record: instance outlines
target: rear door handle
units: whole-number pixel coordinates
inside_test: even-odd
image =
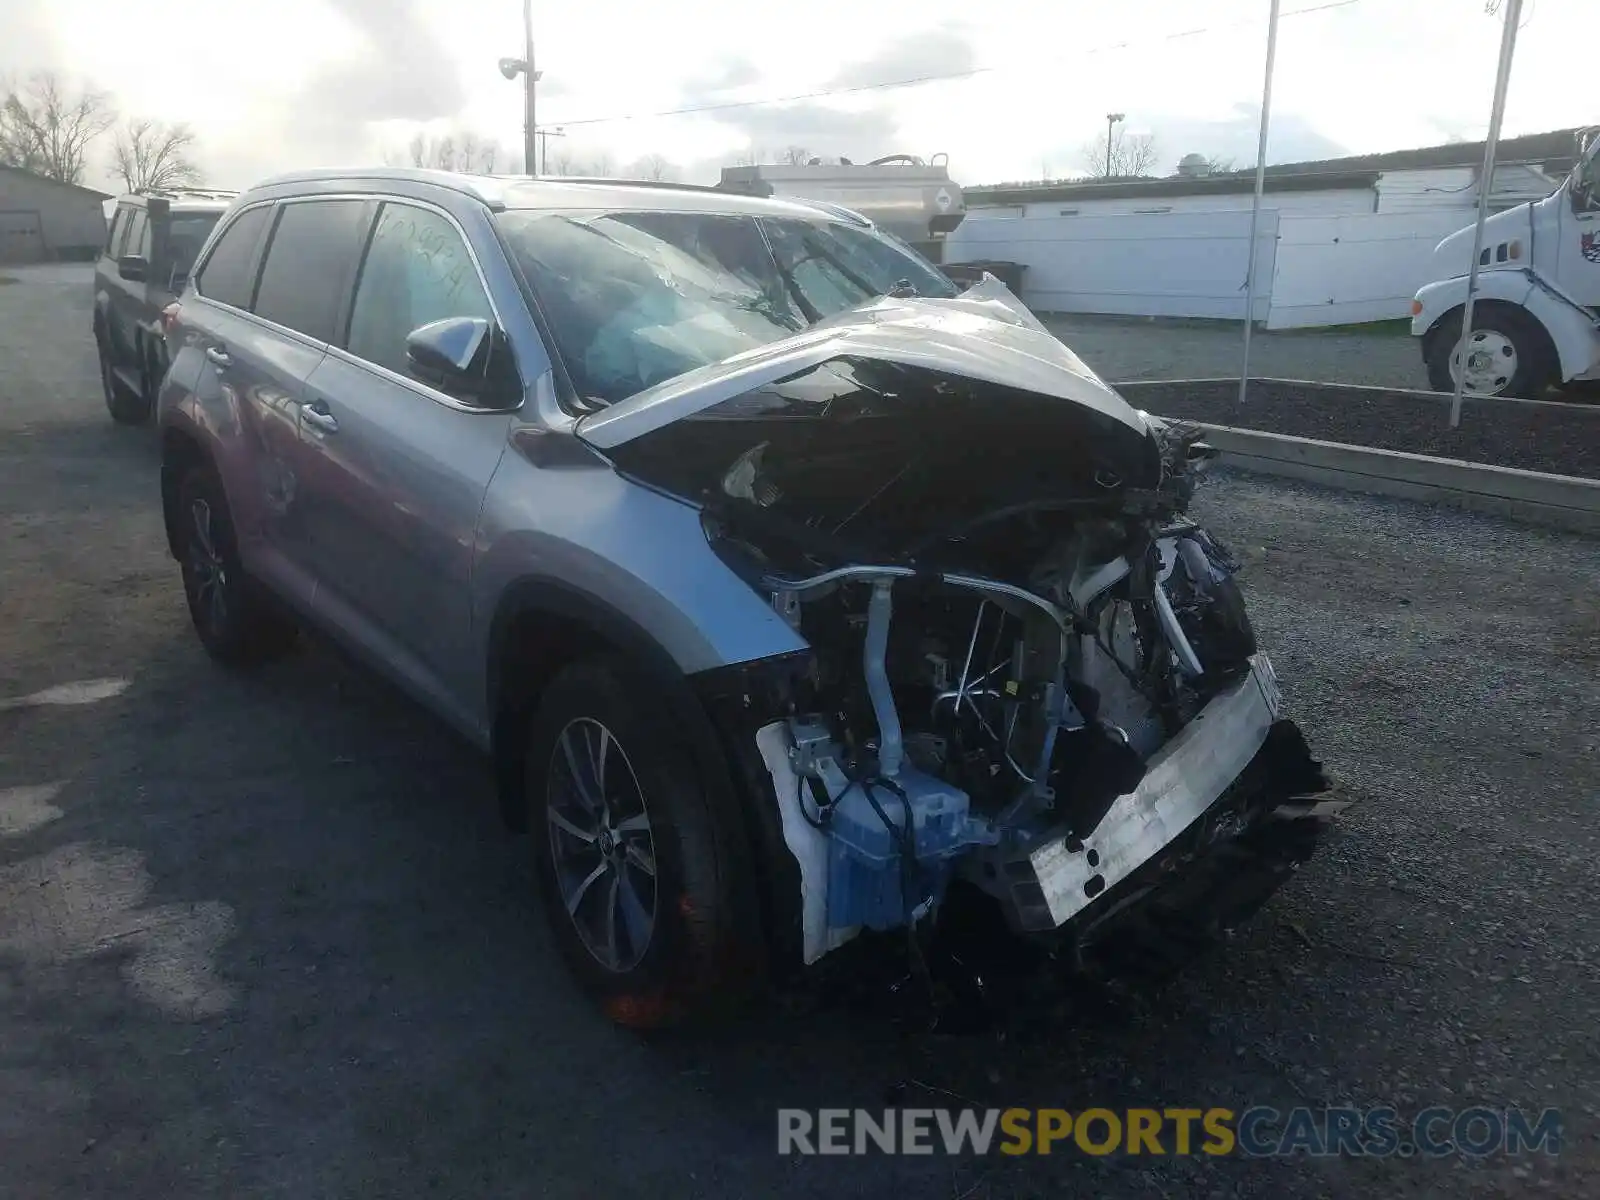
[[[215,346],[208,346],[205,351],[206,358],[218,369],[225,369],[231,366],[231,358],[225,350]]]
[[[300,411],[300,417],[302,422],[322,432],[328,433],[337,432],[339,426],[335,417],[319,401],[301,404]]]

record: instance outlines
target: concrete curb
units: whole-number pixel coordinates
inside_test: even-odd
[[[1600,535],[1600,480],[1592,480],[1206,424],[1207,442],[1221,451],[1220,464],[1249,472],[1300,479],[1338,488],[1443,504],[1474,512],[1509,517],[1544,526]]]
[[[1404,397],[1449,406],[1452,401],[1451,393],[1422,389],[1271,377],[1252,376],[1249,383],[1289,386],[1297,389],[1380,394]],[[1539,408],[1591,413],[1600,420],[1600,403],[1484,396],[1468,394],[1464,398],[1464,403],[1492,406]],[[1239,377],[1208,377],[1204,378],[1143,379],[1109,383],[1118,392],[1148,390],[1178,386],[1213,386],[1225,384],[1237,388]]]

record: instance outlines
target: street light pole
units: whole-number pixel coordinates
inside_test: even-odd
[[[1107,113],[1108,128],[1106,152],[1105,177],[1108,179],[1112,177],[1112,166],[1114,139],[1114,125],[1126,119],[1124,113]]]
[[[1256,261],[1257,257],[1257,236],[1264,189],[1265,160],[1267,152],[1276,42],[1280,10],[1279,0],[1270,0],[1265,69],[1258,137],[1258,149],[1248,242],[1246,248],[1246,292],[1244,322],[1243,357],[1238,397],[1241,406],[1245,401],[1249,376],[1251,344],[1257,283]]]
[[[538,74],[535,68],[533,30],[532,0],[524,0],[523,8],[525,43],[524,49],[525,119],[524,158],[526,174],[539,175],[537,148],[536,101],[535,97]]]

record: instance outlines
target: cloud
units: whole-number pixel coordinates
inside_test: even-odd
[[[890,152],[883,147],[895,139],[897,124],[894,115],[887,109],[875,107],[858,110],[845,110],[814,102],[798,102],[794,104],[763,106],[723,111],[714,115],[717,122],[737,132],[744,144],[773,154],[791,146],[803,146],[815,155],[826,157],[844,156],[863,161]]]
[[[452,122],[459,117],[467,101],[456,60],[439,52],[437,35],[423,19],[416,0],[326,0],[330,8],[348,25],[354,44],[349,51],[314,68],[300,85],[275,98],[260,97],[252,107],[248,137],[223,140],[203,137],[200,152],[209,181],[226,186],[247,186],[284,169],[380,162],[386,131],[393,141],[394,121],[419,124]]]
[[[0,4],[0,89],[34,71],[57,65],[56,47],[40,13],[30,12],[26,5]]]
[[[827,86],[834,88],[868,87],[875,84],[971,71],[979,65],[973,46],[959,27],[949,26],[897,39],[876,54],[848,63],[832,77]]]
[[[686,78],[679,89],[685,100],[690,103],[715,100],[724,97],[727,92],[754,84],[762,79],[761,73],[750,60],[741,56],[732,56],[718,61],[706,69]]]
[[[426,120],[457,115],[466,98],[455,62],[439,52],[438,39],[423,21],[416,6],[408,0],[331,0],[332,7],[351,23],[366,44],[354,59],[321,73],[338,87],[339,106],[348,120],[405,119]]]

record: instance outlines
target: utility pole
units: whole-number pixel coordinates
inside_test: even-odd
[[[552,136],[559,137],[566,136],[563,127],[546,128],[537,129],[541,161],[546,170],[548,169],[548,138]]]
[[[523,8],[525,44],[524,48],[525,116],[525,137],[524,141],[525,165],[528,175],[539,175],[536,140],[536,83],[539,77],[535,68],[533,26],[532,0],[524,0]]]
[[[524,0],[524,56],[520,58],[504,57],[499,60],[499,69],[504,79],[513,80],[520,74],[524,77],[524,172],[529,175],[538,175],[535,102],[536,84],[541,74],[535,69],[532,15],[532,0]]]
[[[1105,177],[1108,179],[1112,177],[1112,170],[1114,139],[1114,128],[1117,123],[1125,120],[1125,113],[1107,113],[1108,126],[1105,169]]]
[[[1470,342],[1480,261],[1483,251],[1484,227],[1487,216],[1499,135],[1507,93],[1521,9],[1521,0],[1507,0],[1491,117],[1478,184],[1479,196],[1473,248],[1462,319],[1461,338],[1456,351],[1458,362],[1455,373],[1455,388],[1450,411],[1449,426],[1454,429],[1459,426],[1467,373],[1471,362]]]

